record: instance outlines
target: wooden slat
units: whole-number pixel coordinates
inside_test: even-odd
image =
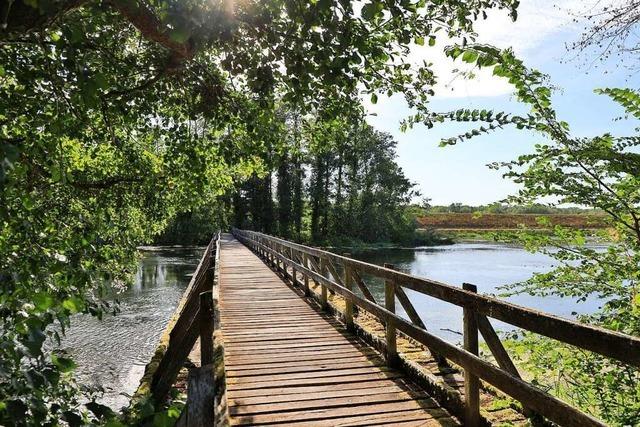
[[[221,249],[219,315],[225,350],[225,373],[231,425],[274,424],[288,422],[316,425],[337,425],[348,421],[354,424],[399,423],[444,419],[450,425],[457,425],[455,419],[438,407],[432,399],[409,383],[403,374],[387,367],[380,355],[360,341],[337,320],[309,304],[302,297],[302,290],[287,284],[255,255],[237,241],[226,241]],[[309,256],[316,271],[327,269],[337,279],[337,272],[333,266],[320,266]],[[294,267],[281,258],[275,257],[285,269]],[[297,264],[304,266],[303,257],[293,256]],[[290,258],[297,251],[287,251]],[[261,252],[270,254],[266,246]]]
[[[462,307],[471,307],[478,313],[551,338],[616,359],[640,368],[640,338],[606,329],[601,327],[586,324],[524,307],[488,296],[472,293],[450,285],[433,280],[419,277],[349,258],[326,251],[298,244],[274,237],[252,232],[236,230],[248,236],[262,236],[284,247],[293,248],[299,251],[322,259],[331,260],[341,265],[349,265],[355,270],[384,279],[393,280],[405,287]]]
[[[462,366],[467,372],[480,378],[558,424],[577,427],[596,426],[601,427],[605,425],[601,421],[511,374],[482,359],[470,352],[460,348],[405,320],[394,313],[357,295],[351,291],[322,275],[307,269],[300,265],[295,265],[302,273],[308,274],[311,279],[323,285],[323,289],[330,289],[386,323],[393,321],[397,329],[441,355]],[[608,340],[617,340],[615,344],[632,352],[636,342],[640,345],[640,340],[634,338],[542,314],[472,292],[425,280],[384,268],[364,263],[376,271],[377,276],[390,280],[398,280],[403,286],[429,294],[463,306],[466,310],[475,314],[484,314],[497,318],[510,312],[513,316],[533,316],[544,322],[528,329],[539,332],[536,328],[549,331],[552,324],[559,328],[568,327],[561,334],[573,330],[582,333],[594,333]],[[362,264],[330,253],[292,244],[319,256],[321,260],[338,257],[346,264],[359,265],[362,270]],[[272,251],[273,256],[286,264],[296,263],[278,252]],[[623,355],[619,347],[615,352],[620,360],[633,360],[637,355]],[[243,237],[247,244],[255,249],[261,247],[256,241]],[[428,290],[413,287],[414,283],[431,284]],[[254,235],[243,231],[244,236]],[[612,354],[611,349],[602,354]],[[269,238],[280,242],[282,239]],[[575,342],[574,338],[565,342]],[[509,323],[516,324],[512,318]],[[551,337],[556,332],[549,332]]]

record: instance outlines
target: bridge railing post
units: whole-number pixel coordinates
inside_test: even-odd
[[[205,366],[214,362],[214,351],[213,332],[214,328],[213,311],[213,298],[211,290],[200,294],[199,319],[201,366]]]
[[[273,251],[275,250],[274,246],[272,242],[271,243],[270,241],[268,246],[270,250],[269,255],[269,263],[272,268],[275,267],[275,262],[274,255]]]
[[[305,296],[310,296],[311,294],[309,286],[309,277],[305,272],[304,277],[304,290]],[[309,270],[309,262],[308,255],[307,253],[303,253],[303,263],[305,268]]]
[[[328,306],[328,302],[327,287],[323,284],[325,283],[320,283],[321,289],[321,304],[323,309],[326,309]],[[324,277],[328,276],[327,275],[327,261],[322,256],[320,259],[320,274]]]
[[[349,298],[345,298],[345,321],[347,330],[354,330],[354,308],[353,301]],[[346,289],[352,292],[352,285],[353,281],[352,277],[351,268],[347,263],[344,263],[344,273],[343,282]],[[351,254],[345,253],[344,256],[347,257]]]
[[[295,264],[297,256],[297,250],[291,249],[290,250],[291,260],[295,263],[293,264],[292,265],[292,276],[291,281],[294,286],[298,286],[297,274]],[[294,255],[294,250],[296,254],[296,256],[294,256]]]
[[[480,383],[478,377],[470,372],[471,371],[465,368],[464,374],[465,416],[465,426],[476,427],[480,425],[480,395]],[[463,333],[464,349],[469,352],[477,356],[479,351],[478,336],[478,324],[477,313],[470,307],[463,307]],[[476,293],[478,288],[475,285],[464,283],[462,289]]]
[[[396,365],[398,361],[397,347],[396,328],[393,319],[389,318],[385,320],[386,350],[386,355],[387,363],[390,367]],[[392,280],[385,280],[385,309],[395,314],[395,289],[396,283]],[[386,263],[384,265],[385,268],[394,269],[394,265]]]

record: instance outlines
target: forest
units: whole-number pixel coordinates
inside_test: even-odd
[[[196,212],[188,212],[178,215],[156,242],[168,244],[187,244],[206,241],[215,229],[226,229],[232,226],[260,231],[290,239],[322,245],[342,245],[384,243],[411,245],[437,241],[416,232],[416,218],[409,206],[412,198],[417,196],[414,186],[405,176],[395,160],[396,143],[390,135],[377,131],[365,122],[355,117],[324,122],[296,114],[280,113],[277,134],[281,140],[262,154],[261,162],[265,170],[255,173],[236,185],[232,191],[219,198],[214,205],[205,205]]]
[[[319,245],[388,242],[419,245],[431,236],[415,236],[415,217],[424,207],[410,206],[419,195],[396,161],[397,140],[369,125],[365,105],[384,102],[383,97],[398,96],[410,111],[400,129],[454,129],[439,141],[444,150],[511,129],[540,138],[530,151],[489,165],[519,187],[504,203],[514,206],[547,206],[546,212],[564,205],[601,212],[613,238],[602,251],[589,246],[582,230],[553,226],[550,234],[519,233],[512,239],[524,249],[554,258],[557,267],[506,287],[504,294],[599,299],[596,313],[575,316],[581,322],[635,337],[640,336],[640,137],[636,131],[590,134],[590,129],[575,129],[556,108],[563,96],[551,77],[527,65],[514,50],[485,44],[475,28],[494,12],[518,22],[519,0],[367,0],[359,3],[346,0],[213,0],[7,0],[0,2],[0,418],[1,426],[172,425],[176,412],[161,402],[149,402],[123,414],[98,403],[102,389],[76,381],[74,360],[59,345],[80,314],[100,319],[119,313],[119,303],[110,296],[132,286],[142,245],[151,243],[200,242],[218,228],[241,227]],[[613,425],[640,425],[640,371],[634,367],[526,332],[509,336],[520,365],[540,388]],[[584,16],[587,25],[571,49],[579,56],[614,60],[611,72],[624,60],[631,74],[628,86],[592,88],[604,103],[614,104],[620,113],[616,121],[640,121],[640,92],[633,78],[638,66],[636,31],[640,16],[638,2],[628,0]],[[410,55],[416,48],[439,53],[452,63],[472,70],[458,74],[473,81],[474,72],[484,71],[509,86],[517,109],[471,108],[463,102],[443,111],[431,108],[437,84],[453,77],[430,62]]]

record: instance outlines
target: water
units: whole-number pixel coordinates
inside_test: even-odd
[[[203,249],[159,248],[152,248],[142,252],[134,285],[119,296],[121,312],[115,316],[107,316],[101,321],[88,315],[80,315],[73,318],[66,337],[62,343],[62,347],[69,352],[78,365],[75,372],[77,380],[84,384],[104,387],[106,392],[100,401],[115,410],[128,405],[130,395],[135,391],[144,372],[144,368],[155,351],[162,333],[170,317],[173,313],[200,259]]]
[[[107,389],[102,402],[116,410],[128,404],[128,396],[136,390],[145,367],[156,348],[159,338],[175,308],[202,254],[202,249],[156,249],[143,252],[134,286],[121,295],[121,313],[100,321],[89,316],[75,316],[63,345],[78,363],[77,378],[84,384],[99,385]],[[480,293],[499,293],[498,286],[525,280],[534,272],[544,272],[553,267],[553,260],[545,255],[529,253],[518,247],[487,243],[462,243],[449,246],[402,250],[398,249],[373,251],[353,254],[355,258],[376,264],[391,263],[404,272],[458,286],[465,282],[476,284]],[[460,307],[408,290],[408,295],[429,330],[446,340],[456,343],[461,342],[462,311]],[[574,317],[574,312],[583,313],[594,312],[599,306],[597,299],[578,304],[573,299],[552,297],[540,298],[522,295],[509,298],[512,302],[565,317]],[[378,301],[384,301],[383,282],[365,276],[364,278]],[[509,326],[492,320],[497,329],[507,330]],[[397,303],[399,314],[406,316]]]
[[[455,245],[415,249],[401,249],[372,251],[353,254],[355,258],[375,264],[392,263],[399,270],[413,275],[432,279],[451,285],[461,287],[463,282],[471,283],[477,286],[479,293],[490,294],[498,294],[505,291],[498,289],[501,285],[516,283],[528,279],[535,272],[546,272],[553,268],[555,260],[541,253],[532,254],[519,247],[489,243],[460,243]],[[442,338],[456,343],[461,341],[462,319],[462,309],[452,304],[406,289],[406,292],[428,329]],[[574,318],[576,314],[585,314],[595,312],[600,306],[600,301],[594,298],[579,303],[576,299],[556,297],[535,297],[528,295],[518,295],[503,299],[517,304],[567,318]],[[382,281],[369,277],[364,279],[378,301],[384,301],[384,286]],[[513,330],[512,326],[492,320],[494,327],[499,330]],[[399,313],[406,318],[401,306],[396,303]]]

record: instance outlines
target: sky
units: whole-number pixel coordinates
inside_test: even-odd
[[[519,18],[514,24],[505,13],[492,13],[486,21],[476,23],[477,42],[490,44],[503,48],[512,47],[517,55],[528,66],[550,75],[551,83],[558,88],[553,98],[559,118],[568,122],[574,134],[580,136],[591,136],[608,132],[615,134],[631,134],[638,123],[613,120],[622,114],[622,109],[607,97],[593,93],[593,89],[607,87],[638,87],[638,77],[621,67],[612,72],[611,67],[595,66],[586,55],[576,57],[576,53],[567,49],[566,45],[579,39],[584,24],[573,18],[591,7],[603,7],[604,0],[523,0],[519,9]],[[398,142],[398,162],[409,179],[416,184],[423,197],[432,199],[431,204],[446,205],[456,202],[473,205],[492,203],[516,192],[518,188],[514,183],[502,178],[502,172],[487,168],[489,162],[514,160],[518,155],[532,152],[534,144],[545,140],[539,135],[514,129],[500,130],[457,145],[442,148],[438,146],[440,138],[454,136],[469,127],[458,124],[443,124],[431,129],[419,125],[403,133],[399,127],[400,121],[412,113],[400,96],[389,97],[382,95],[374,106],[365,100],[369,123],[378,129],[392,134]],[[465,66],[459,61],[455,62],[438,53],[447,43],[443,40],[435,46],[440,48],[417,47],[412,52],[412,60],[430,59],[433,63],[440,81],[430,105],[433,111],[447,111],[460,108],[486,108],[498,111],[527,111],[513,99],[511,88],[505,80],[483,72],[474,80],[452,79],[452,69]]]

